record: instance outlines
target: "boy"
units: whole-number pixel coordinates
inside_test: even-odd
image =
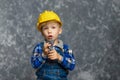
[[[41,33],[43,36],[45,40],[45,41],[40,43],[36,45],[33,51],[33,53],[31,57],[31,61],[32,67],[36,69],[36,72],[37,80],[67,80],[68,70],[73,70],[75,66],[75,60],[73,55],[72,50],[69,49],[67,45],[63,44],[62,40],[58,39],[58,37],[62,32],[62,27],[61,29],[62,23],[59,17],[56,13],[52,11],[47,10],[43,12],[39,15],[37,24],[37,28]]]

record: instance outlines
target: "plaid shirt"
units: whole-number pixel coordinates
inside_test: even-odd
[[[57,48],[60,48],[62,51],[64,55],[60,55],[62,56],[62,60],[60,61],[57,62],[62,65],[62,67],[69,70],[73,70],[75,66],[75,61],[74,56],[72,52],[73,51],[69,49],[67,45],[63,44],[63,43],[60,39],[58,45],[54,46],[54,48],[57,52]],[[43,48],[42,50],[44,43],[40,43],[36,45],[33,51],[33,53],[31,57],[31,63],[33,68],[37,69],[41,67],[43,66],[41,65],[45,65],[43,64],[47,61],[47,57],[43,56]]]

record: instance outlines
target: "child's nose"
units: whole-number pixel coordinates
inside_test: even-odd
[[[48,32],[49,33],[53,32],[52,31],[49,27]]]

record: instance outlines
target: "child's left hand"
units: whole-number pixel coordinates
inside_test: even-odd
[[[57,51],[53,49],[53,50],[50,51],[48,55],[48,58],[52,60],[57,60],[61,61],[62,57],[61,55],[56,52]]]

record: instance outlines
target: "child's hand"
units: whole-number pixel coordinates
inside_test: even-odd
[[[61,61],[62,57],[61,55],[56,52],[56,50],[51,50],[50,52],[49,50],[48,57],[49,59],[53,60],[57,60]]]

